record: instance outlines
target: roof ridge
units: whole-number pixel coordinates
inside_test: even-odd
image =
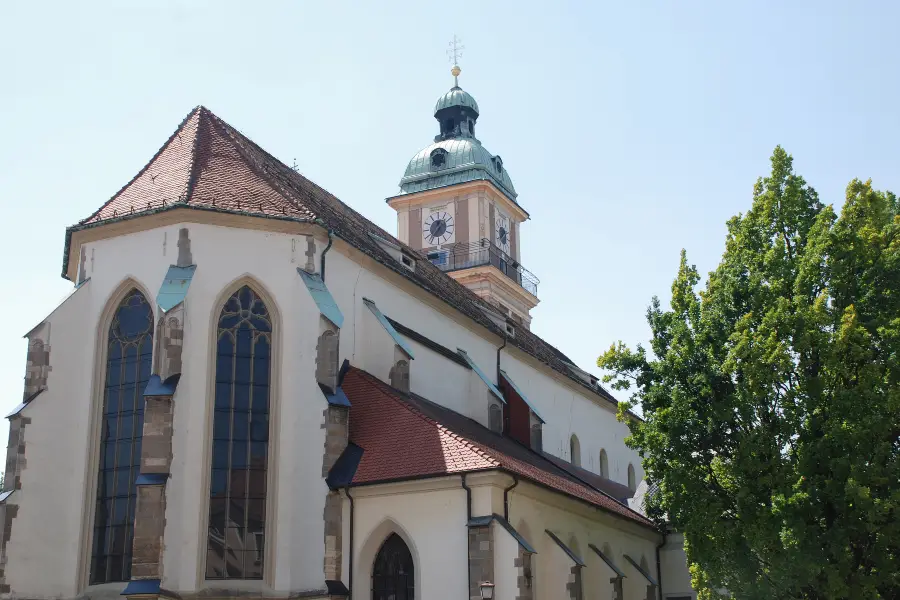
[[[437,427],[476,453],[484,459],[492,463],[494,467],[502,467],[502,465],[495,457],[488,454],[480,448],[481,444],[478,444],[462,436],[436,420],[426,415],[421,411],[404,400],[400,391],[389,387],[383,382],[364,370],[355,367],[351,367],[369,381],[376,384],[384,395],[396,403],[415,416],[428,423]],[[382,388],[387,386],[390,393]]]
[[[197,130],[193,142],[193,146],[191,150],[190,165],[189,169],[190,171],[185,192],[185,201],[190,203],[199,173],[200,166],[197,158],[199,145],[202,132],[201,130],[208,119],[212,112],[202,105],[198,105],[194,110],[198,113],[198,119]]]
[[[168,147],[184,128],[191,118],[197,113],[201,112],[205,108],[201,105],[197,105],[184,118],[175,130],[145,165],[141,168],[139,172],[134,176],[95,211],[87,217],[79,221],[79,225],[89,222],[102,212],[107,207],[120,195],[144,174],[147,170],[160,156],[164,150]],[[195,143],[198,135],[195,132]],[[196,152],[196,145],[192,152]],[[199,122],[198,124],[198,133],[199,131]],[[192,163],[194,157],[192,155]]]

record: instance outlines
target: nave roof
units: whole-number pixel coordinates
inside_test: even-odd
[[[523,478],[538,485],[566,495],[645,526],[655,527],[650,520],[629,508],[613,495],[621,493],[620,485],[593,474],[588,477],[573,470],[562,468],[555,457],[533,451],[510,438],[493,432],[471,419],[419,396],[400,392],[362,370],[350,366],[343,379],[341,386],[350,401],[350,440],[356,461],[356,469],[349,481],[350,485],[362,485],[492,470],[501,470]]]

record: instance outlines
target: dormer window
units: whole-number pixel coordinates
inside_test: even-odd
[[[434,168],[441,168],[446,165],[448,152],[442,148],[437,148],[431,152],[430,156],[431,162],[431,166]]]
[[[495,158],[494,156],[494,164],[495,168],[498,173],[502,173],[503,168],[503,164],[502,160],[500,156],[496,156]]]

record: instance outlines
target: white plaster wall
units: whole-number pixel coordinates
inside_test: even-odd
[[[186,301],[183,373],[175,399],[173,462],[167,498],[164,568],[164,586],[176,590],[195,590],[201,584],[205,560],[205,530],[208,491],[210,406],[207,392],[214,319],[221,307],[220,296],[229,284],[251,272],[261,291],[274,300],[269,312],[279,315],[281,363],[273,371],[272,419],[274,436],[270,442],[270,466],[278,483],[269,491],[275,511],[268,519],[279,526],[267,531],[271,576],[274,589],[314,589],[322,586],[323,511],[326,488],[320,474],[324,435],[320,427],[325,402],[314,380],[314,353],[318,311],[294,269],[306,259],[292,254],[291,236],[194,224],[189,224],[194,262],[199,265]],[[55,505],[62,496],[68,502],[82,494],[84,477],[97,468],[95,455],[84,462],[88,408],[96,401],[89,390],[94,357],[84,349],[93,347],[92,337],[100,313],[115,289],[127,276],[137,280],[153,300],[169,265],[176,260],[177,225],[92,243],[87,253],[94,258],[88,273],[92,281],[76,297],[89,291],[90,302],[80,304],[77,311],[53,315],[63,323],[52,330],[60,335],[51,353],[51,381],[64,376],[67,380],[65,402],[48,391],[39,400],[64,411],[54,413],[54,421],[68,425],[68,435],[51,434],[55,441],[55,456],[73,456],[82,463],[58,480],[51,460],[34,459],[34,476],[62,492],[48,496],[38,511],[41,519],[61,509]],[[21,588],[31,596],[47,583],[35,580]],[[14,541],[10,554],[28,556],[27,541],[19,549]],[[26,516],[19,532],[31,539],[37,526],[25,526]],[[46,574],[47,547],[41,547],[43,559],[35,567]],[[81,517],[73,509],[66,524],[70,530]],[[87,512],[92,514],[94,490],[87,490]],[[68,563],[53,572],[73,571]]]
[[[355,497],[354,581],[351,600],[365,600],[371,597],[371,566],[377,550],[392,531],[396,531],[408,544],[413,557],[416,576],[416,597],[434,600],[454,600],[467,597],[467,512],[465,491],[459,486],[444,490],[380,495],[372,497]],[[390,486],[380,486],[388,489],[400,489]]]
[[[576,540],[580,555],[587,565],[582,571],[585,598],[602,598],[604,593],[611,592],[609,582],[612,572],[587,546],[590,542],[602,549],[607,542],[612,550],[610,559],[626,574],[626,599],[630,598],[628,590],[639,584],[644,592],[636,598],[645,598],[646,582],[623,558],[626,553],[639,562],[641,556],[646,556],[653,574],[655,570],[655,549],[658,537],[656,533],[623,521],[597,509],[569,510],[571,501],[564,502],[560,498],[555,505],[536,498],[531,494],[519,493],[514,490],[509,494],[510,522],[521,531],[525,526],[530,533],[529,540],[539,553],[535,564],[539,598],[562,598],[572,561],[558,549],[558,545],[544,532],[551,529],[566,545]]]
[[[684,539],[681,533],[670,533],[666,539],[666,544],[660,551],[660,562],[662,574],[662,585],[663,597],[672,596],[686,596],[695,597],[695,593],[691,586],[690,575],[684,550]]]
[[[537,575],[537,598],[550,598],[562,600],[568,598],[567,584],[573,562],[555,542],[542,529],[540,541],[537,550],[540,557]],[[590,598],[589,594],[583,595]]]
[[[278,316],[279,335],[273,384],[270,465],[277,483],[270,490],[274,510],[267,542],[270,583],[275,590],[304,590],[322,587],[323,511],[326,488],[320,474],[324,435],[320,427],[325,404],[314,378],[318,311],[295,269],[306,263],[304,237],[187,223],[196,271],[186,302],[183,375],[176,393],[172,475],[167,493],[164,569],[164,586],[180,592],[203,588],[211,413],[208,391],[215,323],[226,287],[249,274],[272,303],[269,311]],[[90,243],[87,248],[89,283],[52,316],[50,388],[26,411],[52,411],[52,418],[36,419],[26,430],[28,464],[17,500],[24,504],[13,526],[8,573],[14,586],[32,597],[70,594],[77,584],[77,553],[59,540],[64,538],[81,547],[81,509],[92,516],[94,490],[85,488],[86,477],[97,469],[97,456],[87,456],[88,417],[100,398],[93,390],[97,322],[111,295],[127,277],[137,281],[152,302],[169,265],[176,261],[179,224]],[[502,341],[460,316],[451,318],[430,299],[422,300],[406,291],[407,284],[360,265],[370,263],[366,257],[352,260],[333,247],[327,256],[326,283],[345,316],[340,343],[340,356],[386,380],[394,345],[362,302],[364,296],[374,300],[384,314],[451,349],[462,348],[495,381],[496,350]],[[567,458],[569,433],[575,432],[581,441],[583,465],[597,472],[600,447],[608,451],[612,478],[625,484],[627,463],[632,461],[641,479],[639,460],[620,440],[628,433],[612,412],[505,350],[501,364],[548,420],[544,432],[545,449]],[[466,370],[417,344],[410,377],[413,391],[487,424],[487,389],[472,371],[461,385]],[[59,511],[59,497],[77,504],[85,497],[87,504],[74,510]],[[446,570],[434,581],[458,580],[458,572]],[[31,450],[31,439],[47,444],[46,454]],[[55,542],[50,546],[38,542],[52,529]],[[415,510],[430,514],[443,509],[423,505]],[[56,465],[60,456],[71,457],[64,468]],[[469,208],[478,211],[480,203],[473,196]],[[317,241],[316,266],[324,239]],[[61,574],[47,582],[46,572]],[[51,486],[55,493],[37,495]]]
[[[51,370],[47,381],[47,389],[23,410],[21,415],[32,420],[25,428],[25,467],[21,474],[22,488],[14,492],[8,502],[19,507],[12,524],[11,537],[7,547],[8,562],[4,571],[14,597],[47,598],[72,596],[76,593],[80,555],[82,497],[85,491],[83,483],[87,453],[87,435],[90,396],[89,392],[93,362],[90,350],[94,344],[95,327],[90,319],[83,319],[82,315],[96,313],[97,297],[91,281],[70,296],[46,320],[51,324],[50,355]]]
[[[326,284],[346,317],[343,329],[348,333],[341,339],[341,358],[349,358],[352,364],[366,370],[386,382],[393,359],[393,341],[362,301],[363,297],[373,300],[384,315],[393,319],[454,351],[463,348],[485,373],[495,380],[496,349],[503,341],[486,339],[429,304],[413,296],[390,281],[363,267],[338,252],[331,252],[327,255]],[[411,391],[458,411],[487,425],[487,388],[474,372],[466,369],[413,342],[415,357],[411,364]]]
[[[629,435],[627,425],[616,420],[615,407],[598,397],[591,398],[588,392],[577,391],[575,387],[559,381],[553,376],[534,368],[530,363],[513,355],[514,351],[501,353],[501,366],[525,393],[546,421],[543,427],[543,448],[547,452],[571,461],[569,440],[573,432],[579,439],[581,450],[581,467],[600,474],[600,449],[607,449],[610,479],[627,486],[627,468],[629,463],[634,466],[637,484],[644,477],[638,453],[625,446],[623,439]]]
[[[357,342],[359,349],[353,362],[354,365],[374,375],[385,382],[390,383],[389,374],[394,362],[394,351],[395,343],[393,339],[369,308],[364,305],[357,337]]]
[[[583,558],[587,566],[583,570],[583,577],[585,590],[591,590],[593,597],[605,599],[612,598],[613,588],[610,579],[616,576],[616,573],[603,561],[601,557],[588,547],[585,547]],[[602,544],[598,546],[602,551]]]
[[[461,380],[468,382],[469,370],[424,346],[408,339],[415,354],[415,360],[411,361],[410,382],[411,390],[424,397],[434,401],[438,401],[443,405],[462,414],[466,414],[468,408],[469,392],[469,385],[460,385]]]
[[[518,577],[519,569],[514,566],[519,552],[519,544],[503,526],[494,521],[491,525],[494,544],[494,575],[495,590],[494,599],[499,600],[515,600],[518,596]]]

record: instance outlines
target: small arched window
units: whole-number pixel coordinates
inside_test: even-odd
[[[570,461],[573,465],[577,466],[581,466],[581,459],[580,444],[578,439],[576,435],[572,433],[570,440]]]
[[[635,470],[632,464],[629,463],[627,472],[628,482],[628,487],[633,493],[636,489],[636,479]]]
[[[415,578],[413,561],[409,548],[399,535],[393,533],[384,543],[377,554],[373,565],[372,576],[372,600],[414,600],[415,596],[414,589]]]
[[[134,515],[136,499],[135,480],[139,472],[144,412],[143,393],[150,377],[153,342],[153,309],[139,290],[131,290],[121,302],[116,310],[108,333],[98,482],[90,578],[91,584],[130,580]]]
[[[600,475],[605,478],[609,478],[609,474],[608,459],[605,449],[601,449],[599,458],[600,464]]]
[[[209,519],[206,568],[206,579],[262,579],[265,542],[270,391],[272,335],[273,329],[270,315],[262,299],[248,286],[243,286],[226,301],[218,320]]]

